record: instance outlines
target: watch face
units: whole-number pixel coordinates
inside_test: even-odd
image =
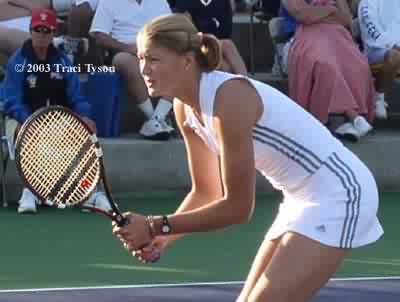
[[[162,232],[165,233],[169,233],[170,231],[170,227],[167,225],[163,225],[162,228]]]

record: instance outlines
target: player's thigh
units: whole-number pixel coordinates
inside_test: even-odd
[[[336,271],[349,251],[348,250],[327,246],[297,233],[287,232],[282,238],[275,251],[273,256],[266,269],[259,279],[250,296],[249,301],[300,302],[306,301],[319,289],[323,286]]]

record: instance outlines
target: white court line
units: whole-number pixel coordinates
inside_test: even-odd
[[[382,261],[370,260],[352,259],[346,259],[344,260],[345,262],[362,264],[379,265],[395,266],[399,266],[400,268],[400,262],[396,261]]]
[[[182,283],[162,284],[164,283],[156,284],[134,285],[119,285],[103,286],[81,287],[54,288],[46,288],[26,289],[22,289],[0,290],[0,294],[3,293],[14,293],[37,292],[67,291],[84,290],[109,289],[124,289],[147,288],[179,287],[202,286],[236,285],[244,284],[244,281],[228,281],[226,282],[206,282]],[[330,281],[336,281],[340,282],[347,281],[369,281],[392,280],[400,280],[400,276],[392,276],[388,277],[365,277],[343,278],[331,278]]]

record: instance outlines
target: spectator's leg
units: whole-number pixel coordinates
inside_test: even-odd
[[[24,41],[30,37],[30,33],[15,29],[12,29],[5,27],[0,26],[0,52],[2,56],[0,56],[0,58],[2,57],[7,59],[19,48],[23,45]],[[4,64],[6,62],[0,62],[0,64]]]
[[[221,41],[220,39],[222,50],[222,52],[223,58],[230,67],[230,71],[235,74],[238,74],[247,75],[247,69],[245,64],[238,50],[232,40],[228,39],[222,39]]]
[[[381,81],[379,89],[379,90],[377,86],[377,91],[383,92],[387,91],[395,78],[398,74],[400,69],[400,49],[392,49],[387,52],[386,53],[385,57],[384,62],[383,81]]]
[[[8,2],[9,4],[14,6],[28,9],[30,11],[36,8],[50,8],[51,5],[50,0],[8,0]]]
[[[228,63],[224,57],[222,57],[220,64],[218,68],[218,70],[226,72],[228,72],[232,73],[232,68],[230,64]]]
[[[127,85],[128,93],[129,98],[140,104],[144,102],[149,98],[147,93],[147,89],[143,79],[140,73],[139,62],[137,57],[125,52],[121,52],[116,54],[112,62],[116,69],[122,76]],[[148,118],[152,116],[147,116],[146,111],[145,113]]]
[[[113,64],[118,72],[122,75],[123,79],[127,83],[128,97],[134,100],[145,115],[147,120],[140,131],[143,136],[150,139],[169,139],[169,134],[173,129],[166,124],[165,119],[172,107],[172,103],[162,98],[161,97],[156,108],[154,109],[150,98],[147,92],[147,88],[141,75],[138,58],[128,53],[120,52],[113,59]]]
[[[7,2],[0,2],[0,21],[4,21],[16,18],[30,16],[31,12],[27,9],[11,5]]]

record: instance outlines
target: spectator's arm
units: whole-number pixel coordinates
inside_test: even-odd
[[[5,107],[5,111],[8,116],[16,120],[21,124],[28,118],[31,113],[28,108],[24,103],[23,97],[24,85],[24,74],[23,70],[19,69],[24,63],[23,61],[18,59],[15,53],[9,60],[7,65],[6,76],[4,82]],[[17,72],[16,70],[20,70]]]
[[[115,39],[109,34],[101,32],[91,32],[91,35],[95,38],[97,45],[98,45],[106,49],[111,49],[117,52],[127,52],[136,55],[137,51],[136,44],[127,44],[119,41]]]
[[[30,0],[8,0],[7,2],[11,5],[29,10],[30,11],[37,8],[49,8],[50,6],[50,5],[49,1],[41,1],[37,2]]]
[[[379,21],[378,14],[378,7],[375,0],[371,1],[367,1],[363,0],[365,1],[361,1],[359,5],[358,16],[362,37],[364,43],[371,47],[382,48],[391,48],[395,45],[400,42],[398,38],[398,33],[391,32],[390,30],[385,30],[382,26]],[[397,25],[392,28],[397,29]],[[387,20],[388,23],[393,20]]]
[[[332,14],[337,13],[337,7],[332,5],[321,5],[313,6],[307,3],[303,0],[288,0],[287,7],[289,14],[296,19],[299,23],[308,24],[318,23]]]
[[[70,108],[79,115],[83,117],[90,117],[90,104],[86,100],[81,94],[80,87],[80,82],[78,74],[74,72],[65,72],[66,80],[66,93],[67,97],[70,102]],[[63,58],[63,66],[73,66],[71,62],[65,55]]]
[[[336,0],[337,10],[337,12],[331,15],[325,19],[325,21],[330,22],[337,23],[341,24],[349,29],[351,29],[352,25],[352,14],[349,6],[347,0]]]
[[[337,0],[338,13],[337,13],[339,18],[342,22],[343,25],[351,29],[352,24],[352,20],[353,16],[351,10],[351,9],[347,0]]]
[[[112,9],[113,1],[104,0],[100,0],[93,19],[90,30],[90,34],[95,38],[97,44],[102,47],[108,49],[114,50],[118,52],[124,51],[136,54],[136,47],[120,42],[114,38],[113,38],[111,34],[113,29],[113,25],[115,17]]]

